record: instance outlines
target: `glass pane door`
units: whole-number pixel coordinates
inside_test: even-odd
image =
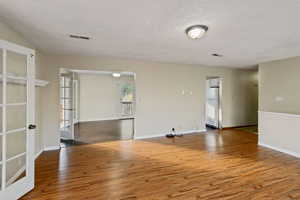
[[[0,49],[0,72],[1,76],[0,83],[0,117],[0,190],[2,190],[3,189],[2,184],[3,180],[1,179],[3,178],[2,173],[3,159],[2,161],[3,155],[3,148],[4,150],[3,143],[4,145],[3,136],[3,128],[2,124],[3,120],[3,101],[2,103],[3,97],[3,59],[4,55],[3,53],[3,49]]]
[[[60,131],[61,139],[71,140],[74,139],[73,132],[73,113],[74,115],[73,108],[73,82],[72,73],[65,73],[60,75],[60,105],[61,109],[60,124]]]
[[[17,199],[33,189],[34,185],[34,110],[35,90],[34,85],[35,81],[34,77],[35,73],[34,66],[34,51],[29,49],[6,41],[0,40],[0,199]]]
[[[34,77],[34,51],[5,41],[0,40],[0,199],[17,199],[33,189],[34,185],[34,102],[35,98]],[[31,125],[29,129],[29,124]]]
[[[4,135],[3,136],[5,139],[5,148],[3,152],[5,152],[5,156],[2,157],[5,158],[5,163],[4,167],[5,175],[2,182],[7,187],[24,177],[26,177],[26,153],[27,135],[26,131],[27,117],[26,113],[27,103],[27,55],[24,55],[9,51],[7,51],[6,60],[6,69],[3,69],[4,74],[3,80],[2,89],[3,102],[4,106],[3,121],[4,126],[2,127]]]

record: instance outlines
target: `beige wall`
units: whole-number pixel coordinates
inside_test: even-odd
[[[187,65],[164,64],[149,62],[141,62],[126,60],[95,57],[65,56],[43,56],[43,79],[49,80],[52,83],[42,91],[43,107],[46,109],[43,116],[43,133],[45,134],[44,141],[47,146],[53,146],[58,145],[59,138],[58,129],[59,118],[58,89],[58,75],[60,67],[76,69],[103,70],[111,71],[112,70],[130,71],[136,73],[136,93],[137,97],[136,112],[136,137],[144,137],[158,135],[168,132],[173,127],[180,131],[187,131],[195,129],[202,130],[206,127],[204,126],[205,90],[205,81],[207,76],[219,76],[223,78],[223,126],[234,126],[251,124],[256,120],[252,118],[257,114],[257,109],[250,109],[248,105],[243,102],[249,102],[246,91],[248,86],[244,83],[245,79],[240,77],[254,76],[255,72],[246,70],[236,70],[224,68],[218,68]],[[250,115],[246,114],[246,110],[252,112]],[[182,95],[182,90],[186,90],[185,95]]]
[[[299,136],[300,112],[300,91],[299,93],[300,79],[299,77],[300,73],[300,56],[292,58],[276,61],[265,63],[259,65],[259,110],[261,111],[259,114],[259,144],[280,151],[299,157],[300,157],[300,148],[298,140]]]
[[[300,91],[299,93],[300,79],[299,77],[300,73],[300,57],[293,58],[265,63],[259,65],[259,70],[260,78],[259,109],[262,111],[276,112],[296,114],[300,114]]]
[[[94,70],[120,70],[136,72],[136,90],[137,94],[136,117],[136,136],[143,137],[162,134],[169,131],[173,126],[179,131],[200,130],[204,129],[205,95],[205,81],[207,76],[219,76],[223,78],[223,127],[232,126],[245,125],[255,123],[256,118],[255,97],[255,93],[251,95],[245,92],[252,84],[245,84],[249,76],[249,83],[252,82],[253,71],[185,65],[167,64],[163,64],[151,62],[140,62],[128,60],[103,58],[99,57],[61,56],[45,56],[37,52],[36,62],[37,62],[37,78],[51,81],[47,87],[37,89],[37,102],[36,111],[38,128],[36,142],[36,152],[44,146],[49,147],[59,145],[59,81],[58,83],[59,68],[85,69]],[[19,35],[5,25],[0,23],[0,38],[29,47],[33,47]],[[186,92],[182,96],[182,90]],[[44,137],[40,137],[42,132]],[[253,96],[253,98],[247,98]]]
[[[252,70],[246,71],[235,70],[233,73],[230,87],[233,92],[233,96],[230,97],[232,102],[228,104],[230,113],[230,117],[229,121],[231,122],[233,126],[238,125],[244,125],[246,121],[249,124],[257,124],[258,118],[258,70]],[[225,108],[228,106],[224,106]]]
[[[121,116],[120,95],[120,84],[125,81],[133,81],[134,76],[122,76],[119,78],[115,78],[111,76],[113,75],[107,74],[79,74],[80,88],[80,98],[79,105],[80,109],[79,113],[79,121],[93,121],[103,119],[113,118],[117,118]]]

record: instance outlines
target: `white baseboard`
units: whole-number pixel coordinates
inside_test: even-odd
[[[208,130],[204,129],[200,129],[196,130],[192,130],[186,131],[181,132],[181,134],[185,134],[198,133],[206,132]]]
[[[144,136],[135,136],[134,139],[136,140],[143,139],[154,138],[159,137],[163,137],[166,135],[164,134],[154,134],[156,135]]]
[[[300,154],[295,152],[294,152],[284,149],[272,146],[273,145],[264,144],[266,143],[259,142],[258,145],[264,147],[272,149],[276,151],[282,152],[283,153],[288,154],[295,157],[300,158]]]
[[[231,125],[233,126],[227,125],[225,125],[221,128],[226,128],[224,129],[229,128],[237,128],[251,126],[257,126],[258,124],[259,123],[254,123],[253,125],[252,123],[250,124],[236,125]]]
[[[165,137],[167,133],[163,133],[161,134],[157,134],[146,136],[138,136],[134,137],[135,140],[144,139],[154,138],[157,137]],[[206,129],[201,129],[203,130],[198,129],[200,130],[191,130],[179,132],[179,134],[184,134],[182,135],[186,134],[197,133],[202,132],[206,132]]]
[[[119,116],[121,117],[117,117],[103,118],[93,119],[79,120],[78,123],[87,122],[103,121],[114,120],[118,120],[130,118],[135,118],[135,116]]]
[[[45,151],[59,150],[60,148],[60,146],[47,146],[49,147],[45,147],[44,150]]]
[[[36,159],[42,154],[44,150],[43,149],[41,150],[35,155],[35,159]]]

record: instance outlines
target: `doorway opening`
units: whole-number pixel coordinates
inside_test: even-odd
[[[222,129],[222,109],[221,105],[222,89],[222,79],[219,77],[207,77],[206,80],[206,94],[205,115],[205,120],[206,128],[207,130]]]
[[[73,145],[88,144],[108,141],[133,139],[134,135],[136,94],[135,89],[135,73],[129,72],[98,71],[84,70],[70,70],[62,69],[60,75],[60,120],[61,146],[65,147]]]

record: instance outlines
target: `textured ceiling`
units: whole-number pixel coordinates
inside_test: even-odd
[[[164,0],[160,1],[146,0],[41,0],[2,0],[0,4],[0,17],[8,24],[21,33],[40,50],[47,53],[63,55],[79,55],[104,56],[174,63],[197,64],[216,66],[239,67],[249,67],[262,62],[300,55],[300,28],[299,24],[300,14],[300,1],[294,0],[180,0]],[[199,40],[188,40],[184,32],[187,27],[196,24],[204,24],[210,27],[206,36]],[[82,41],[68,38],[68,34],[78,34],[93,37],[90,41]],[[212,57],[213,53],[223,54],[223,57]]]

